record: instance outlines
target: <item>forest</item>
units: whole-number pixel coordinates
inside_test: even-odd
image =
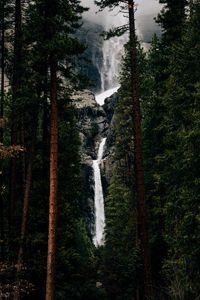
[[[0,299],[18,300],[200,300],[200,188],[200,90],[200,0],[157,0],[160,4],[160,11],[154,19],[161,31],[152,35],[148,50],[143,47],[137,32],[137,15],[141,0],[91,0],[97,11],[115,11],[116,26],[104,32],[100,25],[96,25],[94,32],[90,37],[90,29],[95,24],[84,21],[84,16],[90,9],[80,0],[0,0]],[[105,64],[106,57],[102,53],[104,40],[122,39],[119,46],[122,58],[120,62],[117,87],[111,95],[105,94],[103,104],[98,104],[96,95],[105,92],[110,73],[117,64],[113,53],[113,64],[106,62],[110,69],[104,72],[99,71]],[[96,197],[99,192],[96,182],[102,182],[100,199],[101,213],[97,212]],[[125,16],[126,24],[122,26],[118,19],[120,14]],[[147,0],[150,6],[153,0]]]

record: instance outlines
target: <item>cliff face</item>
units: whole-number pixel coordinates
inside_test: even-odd
[[[80,154],[82,163],[91,164],[92,160],[96,158],[96,146],[99,139],[101,135],[105,134],[106,130],[108,129],[109,125],[106,114],[104,109],[96,103],[94,94],[88,90],[84,90],[77,93],[73,96],[73,102],[77,108],[78,114],[78,123],[77,125],[80,133],[81,143],[82,145]]]
[[[97,155],[98,146],[101,136],[105,135],[109,125],[106,114],[103,108],[96,103],[94,94],[88,90],[84,90],[75,94],[72,98],[73,102],[77,109],[78,119],[77,125],[81,141],[80,155],[82,168],[81,169],[84,187],[84,192],[82,196],[82,211],[86,218],[89,229],[92,235],[94,232],[94,188],[93,169],[92,164]]]
[[[114,139],[113,126],[115,121],[114,108],[118,100],[117,93],[105,100],[104,106],[100,106],[95,100],[94,94],[88,90],[84,90],[75,93],[72,98],[74,104],[77,109],[78,120],[77,125],[81,141],[80,155],[81,159],[81,169],[84,187],[84,192],[82,196],[82,211],[86,218],[89,229],[92,235],[94,232],[94,189],[93,164],[93,160],[97,158],[97,154],[100,142],[103,137],[107,137],[103,158],[101,165],[102,181],[104,193],[105,197],[107,194],[107,189],[111,178],[114,161]]]
[[[106,133],[106,137],[107,137],[105,146],[103,159],[101,165],[102,182],[105,198],[107,195],[108,191],[108,187],[110,183],[110,180],[112,175],[114,163],[114,152],[115,136],[114,132],[115,116],[115,108],[119,98],[117,92],[110,97],[106,99],[105,98],[105,103],[103,106],[109,125],[107,130]]]
[[[103,53],[102,49],[103,45],[103,39],[101,34],[104,30],[102,26],[91,22],[84,19],[84,23],[83,25],[76,34],[78,38],[82,43],[86,45],[86,49],[83,55],[79,56],[79,60],[77,62],[77,66],[80,73],[89,78],[89,82],[88,87],[91,91],[96,92],[101,90],[101,71],[103,63]]]
[[[77,31],[77,38],[83,42],[87,47],[86,51],[79,58],[76,62],[78,72],[84,74],[90,81],[87,86],[91,91],[85,90],[76,93],[73,97],[73,102],[77,108],[78,118],[77,126],[80,134],[81,144],[80,154],[82,167],[82,175],[84,183],[84,192],[82,196],[82,210],[86,218],[91,234],[94,232],[94,197],[93,160],[96,159],[99,143],[103,137],[107,137],[101,168],[102,180],[104,195],[106,197],[113,170],[114,162],[114,150],[115,138],[114,133],[115,115],[114,111],[118,98],[116,94],[105,100],[104,106],[100,106],[96,103],[94,93],[100,91],[102,87],[112,88],[106,84],[104,79],[112,77],[109,72],[114,73],[114,66],[121,60],[115,54],[120,53],[118,44],[111,39],[110,42],[115,43],[110,52],[110,44],[105,44],[101,36],[100,36],[104,29],[103,26],[84,20],[84,25]],[[148,30],[144,30],[141,21],[139,25],[141,34],[140,41],[149,43],[153,32],[158,32],[158,28],[153,21],[153,15],[148,20],[150,26],[147,26]]]

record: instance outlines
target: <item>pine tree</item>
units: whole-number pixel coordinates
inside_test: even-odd
[[[198,144],[198,120],[199,109],[197,100],[199,75],[199,56],[195,50],[199,40],[199,33],[193,29],[198,27],[197,22],[197,7],[190,14],[191,18],[186,19],[182,17],[179,21],[180,27],[178,40],[169,27],[169,32],[164,33],[164,43],[154,39],[151,51],[148,58],[148,73],[146,77],[149,87],[149,91],[143,91],[144,128],[146,179],[151,210],[151,223],[153,234],[153,252],[159,251],[159,260],[153,257],[154,273],[158,284],[164,285],[171,297],[178,300],[180,296],[185,299],[194,298],[199,294],[196,284],[198,269],[198,260],[195,256],[195,251],[198,247],[198,243],[195,244],[194,240],[198,241],[198,224],[196,220],[198,213],[198,208],[194,208],[196,201],[196,196],[199,192],[195,182],[198,182],[198,175],[195,170],[198,163],[198,155],[195,150],[195,140]],[[196,261],[196,267],[190,265],[190,261]],[[163,65],[163,58],[165,63],[167,58],[168,66]],[[165,41],[165,35],[171,38]],[[191,212],[195,209],[197,215]],[[194,236],[191,240],[189,235]],[[157,80],[162,77],[162,81]],[[170,27],[173,22],[168,24]]]
[[[103,252],[103,272],[102,279],[109,299],[131,299],[136,296],[138,287],[138,272],[140,268],[139,249],[137,242],[137,228],[136,205],[135,200],[133,203],[134,195],[134,184],[133,148],[133,138],[132,133],[133,129],[131,96],[129,83],[130,73],[127,74],[129,63],[128,59],[128,66],[126,61],[122,75],[121,85],[117,107],[115,108],[113,130],[115,150],[114,157],[115,162],[111,179],[108,196],[106,199],[106,240],[105,249]]]
[[[172,42],[176,41],[180,41],[184,23],[186,18],[186,6],[189,2],[186,0],[160,0],[159,2],[164,5],[164,6],[161,12],[158,16],[157,21],[161,26],[163,31],[162,38],[162,40],[166,47],[170,47]]]
[[[143,260],[143,273],[141,277],[143,280],[143,286],[140,290],[140,295],[141,299],[150,297],[151,291],[151,284],[150,257],[149,242],[147,226],[147,219],[145,199],[144,174],[143,166],[142,149],[141,119],[140,104],[140,88],[138,68],[138,62],[136,46],[135,20],[134,17],[135,4],[132,0],[127,2],[128,6],[129,22],[130,46],[129,44],[130,58],[130,81],[133,112],[133,125],[134,147],[133,154],[134,152],[134,162],[135,184],[137,204],[137,212],[138,218],[137,222],[138,226],[138,241],[141,248],[141,252]],[[108,6],[112,8],[120,4],[120,1],[95,1],[102,8]]]

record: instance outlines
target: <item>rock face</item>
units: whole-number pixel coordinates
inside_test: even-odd
[[[79,60],[77,64],[80,74],[84,74],[88,77],[90,81],[89,88],[94,92],[101,90],[102,83],[101,82],[101,71],[103,63],[103,54],[102,49],[103,43],[103,39],[101,35],[104,30],[102,26],[94,23],[87,20],[84,20],[83,26],[78,30],[76,34],[78,38],[82,43],[86,45],[86,49],[83,54],[79,56]]]
[[[82,211],[86,218],[90,233],[93,235],[95,229],[94,226],[95,222],[94,209],[94,191],[93,160],[97,158],[97,154],[100,142],[103,137],[107,137],[103,158],[101,165],[102,183],[104,192],[104,196],[106,196],[113,169],[114,161],[114,137],[113,126],[115,122],[115,118],[114,109],[118,100],[117,93],[105,100],[105,104],[101,106],[96,102],[94,94],[88,90],[83,90],[73,95],[72,100],[77,110],[78,118],[78,122],[77,124],[81,141],[80,155],[82,168],[82,176],[84,183],[84,190],[82,198]]]
[[[110,97],[105,100],[105,105],[104,103],[103,108],[106,114],[109,125],[108,129],[106,132],[106,136],[107,138],[104,153],[103,160],[101,164],[102,181],[105,198],[107,195],[108,191],[108,187],[110,183],[111,177],[113,172],[114,162],[114,149],[115,137],[114,133],[115,115],[114,111],[119,99],[117,92]]]
[[[90,91],[84,90],[75,94],[72,98],[73,102],[77,109],[78,113],[78,127],[82,144],[81,155],[81,161],[84,163],[91,164],[92,160],[96,158],[96,146],[98,141],[101,136],[105,135],[106,130],[108,129],[109,125],[106,114],[104,110],[101,106],[96,103],[94,94]]]
[[[81,141],[80,155],[81,159],[82,171],[82,177],[84,181],[84,191],[82,199],[82,210],[86,218],[89,230],[92,235],[94,232],[94,184],[92,162],[97,156],[97,150],[100,139],[105,133],[108,129],[109,125],[104,109],[95,101],[95,97],[92,91],[84,90],[77,93],[72,96],[72,100],[74,104],[77,109],[78,117],[78,122],[77,124]]]

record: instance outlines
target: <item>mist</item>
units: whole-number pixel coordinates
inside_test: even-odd
[[[98,12],[98,7],[94,4],[94,0],[82,0],[82,5],[90,8],[88,12],[84,13],[84,18],[88,20],[101,25],[105,28],[107,29],[110,27],[127,23],[127,21],[124,17],[122,13],[118,13],[118,12],[117,8],[115,11],[110,11],[107,9],[101,12]],[[137,6],[137,10],[135,15],[136,17],[136,26],[139,27],[141,23],[140,20],[145,18],[151,23],[151,27],[154,22],[153,20],[157,15],[161,9],[161,5],[160,5],[158,0],[140,0],[136,1]]]

